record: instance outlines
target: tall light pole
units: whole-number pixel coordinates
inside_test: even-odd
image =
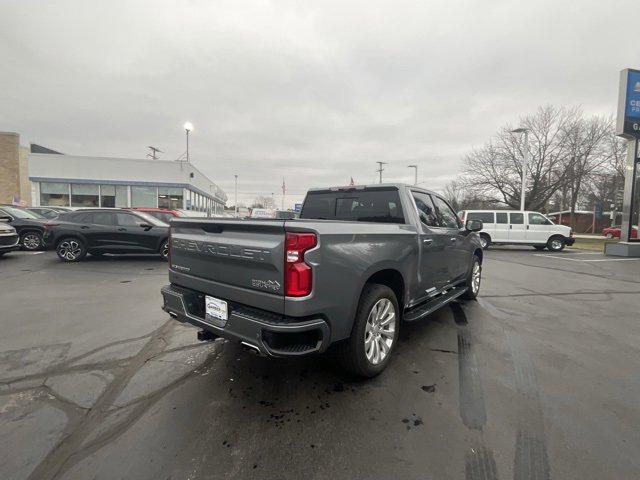
[[[187,163],[190,163],[189,150],[189,133],[193,130],[193,126],[191,122],[186,122],[184,125],[184,129],[186,133],[186,157]]]
[[[418,166],[414,164],[415,165],[408,165],[408,168],[413,168],[414,170],[414,185],[417,185],[418,175]]]
[[[524,133],[524,150],[523,155],[522,176],[521,189],[520,210],[524,212],[525,206],[525,194],[526,186],[529,150],[529,129],[521,127],[511,131],[511,133]]]
[[[376,162],[379,166],[377,172],[379,172],[379,183],[382,183],[382,173],[384,169],[383,170],[383,165],[385,165],[388,163],[386,162],[378,161]]]
[[[238,207],[237,188],[238,176],[236,173],[234,176],[235,184],[234,188],[235,192],[235,197],[234,204],[235,202],[234,209],[234,214],[237,219],[238,215]]]

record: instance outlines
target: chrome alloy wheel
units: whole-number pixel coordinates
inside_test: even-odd
[[[37,234],[33,233],[27,233],[23,238],[22,244],[25,249],[30,250],[35,250],[40,247],[41,242],[40,238]]]
[[[367,359],[371,364],[376,365],[380,364],[388,355],[394,342],[396,321],[396,312],[393,304],[388,298],[382,298],[375,303],[368,316],[366,325],[364,342],[365,346],[365,352]]]
[[[485,249],[487,248],[488,242],[487,238],[483,235],[481,236],[480,237],[480,243],[482,248]]]
[[[160,252],[161,258],[166,260],[168,257],[169,250],[169,246],[167,242],[165,242],[162,246]]]
[[[476,261],[474,263],[471,280],[471,286],[473,294],[475,295],[479,292],[481,280],[481,268],[480,264]]]
[[[556,238],[554,239],[552,239],[550,243],[550,246],[552,250],[559,250],[561,249],[563,244],[561,240]]]
[[[80,256],[82,252],[82,248],[77,240],[64,240],[58,247],[58,255],[63,258],[69,261],[74,261]]]

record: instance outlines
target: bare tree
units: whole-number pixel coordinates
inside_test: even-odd
[[[260,195],[255,198],[251,206],[253,208],[274,208],[275,202],[272,196],[264,196]]]
[[[568,189],[568,196],[570,212],[570,225],[575,225],[574,220],[576,208],[580,199],[587,191],[587,187],[596,172],[605,164],[607,157],[605,153],[605,142],[608,138],[613,128],[612,118],[593,117],[586,120],[581,117],[576,117],[570,124],[566,126],[564,142],[567,146],[568,156],[563,175],[563,186]]]
[[[547,106],[539,108],[535,114],[523,117],[517,126],[529,129],[529,154],[527,188],[525,196],[525,209],[541,210],[563,182],[562,165],[567,162],[568,146],[564,140],[566,129],[580,117],[579,110]],[[471,152],[465,159],[464,178],[464,185],[474,192],[484,194],[484,196],[497,198],[500,202],[512,208],[519,208],[524,150],[524,136],[511,133],[513,125],[505,125],[493,139],[484,146]]]

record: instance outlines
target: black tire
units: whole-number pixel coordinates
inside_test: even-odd
[[[551,237],[548,241],[546,246],[548,250],[554,252],[558,252],[562,251],[565,247],[565,244],[562,238],[557,236],[555,237]]]
[[[471,267],[464,285],[468,288],[463,295],[462,293],[462,298],[469,300],[475,300],[479,294],[481,283],[482,265],[478,256],[474,254]],[[477,284],[474,284],[474,276],[477,272],[478,277]],[[476,266],[478,270],[476,271]]]
[[[534,245],[534,247],[537,251],[541,251],[545,249],[546,247],[546,245]]]
[[[360,299],[350,338],[337,346],[337,359],[345,369],[359,376],[370,378],[375,376],[382,372],[388,364],[398,341],[400,318],[398,302],[394,292],[387,286],[376,284],[366,284]],[[365,341],[367,334],[370,338],[376,335],[380,338],[380,333],[375,334],[368,330],[367,323],[374,307],[381,301],[386,299],[392,303],[395,315],[392,336],[383,335],[387,340],[391,340],[391,344],[381,360],[377,363],[370,362],[365,347]],[[378,340],[373,339],[374,343]]]
[[[87,255],[87,250],[83,241],[75,237],[65,237],[60,240],[56,246],[56,253],[61,260],[65,262],[76,262],[81,260]]]
[[[160,252],[159,252],[162,259],[166,261],[168,260],[168,241],[165,240],[162,244],[160,248]]]
[[[490,236],[484,233],[480,233],[479,235],[482,249],[486,250],[490,247],[491,243],[491,239]]]
[[[43,245],[43,241],[42,234],[36,231],[26,231],[21,234],[20,239],[20,245],[23,250],[31,251],[35,251],[40,249]]]

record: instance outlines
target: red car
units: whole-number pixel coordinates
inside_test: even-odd
[[[616,238],[621,238],[621,227],[615,226],[613,227],[609,227],[602,230],[602,235],[609,239]],[[631,238],[638,239],[638,226],[633,226],[631,233]]]
[[[144,212],[168,224],[172,218],[177,217],[183,217],[185,216],[181,211],[172,209],[168,209],[147,207],[130,207],[129,210],[139,211]]]

